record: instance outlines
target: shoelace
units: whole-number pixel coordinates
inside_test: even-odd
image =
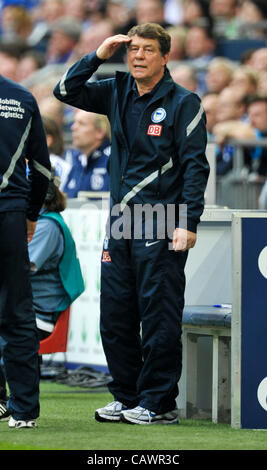
[[[116,400],[106,405],[105,408],[113,408],[115,404],[115,409],[117,409],[118,405],[121,407],[122,407],[122,405],[118,400],[117,402]]]
[[[147,416],[149,422],[151,422],[152,418],[157,414],[146,409],[140,406],[138,406],[137,405],[136,410],[140,411],[140,414],[143,414]]]

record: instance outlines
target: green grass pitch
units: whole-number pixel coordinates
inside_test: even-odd
[[[94,420],[94,410],[113,400],[109,393],[69,387],[65,385],[48,382],[41,382],[40,389],[40,398],[41,410],[37,429],[9,429],[7,422],[0,423],[0,450],[139,450],[267,450],[267,436],[266,431],[239,429],[232,429],[230,424],[215,424],[207,420],[180,420],[180,425],[161,425],[149,426],[131,425],[120,423],[100,423]]]

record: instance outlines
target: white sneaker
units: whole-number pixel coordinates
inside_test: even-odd
[[[105,406],[105,407],[97,409],[95,412],[95,418],[97,421],[104,422],[116,422],[120,421],[121,415],[122,410],[126,410],[128,408],[121,403],[121,402],[117,401],[113,401]]]
[[[121,414],[121,421],[124,422],[134,424],[178,424],[178,410],[176,407],[174,410],[161,414],[157,414],[144,408],[140,406],[135,407],[135,408],[122,411]]]
[[[35,420],[16,420],[11,416],[9,420],[8,426],[11,428],[21,429],[22,428],[34,428],[37,426]]]

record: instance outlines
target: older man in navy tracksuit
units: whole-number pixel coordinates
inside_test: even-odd
[[[61,79],[54,91],[56,98],[79,108],[107,115],[111,123],[112,145],[109,169],[110,173],[111,209],[109,238],[104,241],[102,260],[101,285],[101,334],[108,365],[113,379],[109,386],[115,401],[96,411],[95,418],[100,421],[121,421],[140,424],[175,423],[178,419],[176,400],[182,364],[181,325],[185,289],[184,269],[188,250],[196,243],[196,232],[204,204],[204,195],[209,169],[205,155],[206,139],[205,115],[199,97],[174,83],[166,66],[170,47],[170,36],[157,24],[144,24],[132,28],[127,35],[116,35],[105,40],[95,53],[86,56],[72,66]],[[122,43],[127,44],[129,73],[118,72],[114,78],[92,82],[88,80],[105,59],[109,59]],[[150,234],[146,233],[146,210],[148,206],[153,209],[150,213]],[[179,216],[179,205],[187,208],[187,218]],[[174,230],[170,233],[168,211],[173,208],[171,220]],[[161,211],[161,217],[155,217],[157,208]],[[120,223],[123,236],[118,236]],[[173,249],[169,249],[171,237]]]
[[[2,403],[0,410],[0,421],[9,419],[9,426],[17,428],[36,426],[35,420],[39,415],[39,377],[38,354],[39,345],[37,333],[35,316],[32,306],[32,296],[30,280],[30,268],[27,242],[32,236],[34,232],[38,215],[46,194],[50,176],[50,162],[46,142],[46,138],[37,104],[31,93],[23,87],[12,81],[0,76],[0,140],[1,148],[0,171],[0,256],[1,260],[0,279],[0,335],[5,373],[10,393],[6,408]],[[26,160],[28,161],[29,174],[26,178]]]

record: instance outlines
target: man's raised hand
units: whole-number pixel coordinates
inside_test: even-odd
[[[119,34],[106,38],[103,42],[98,48],[96,52],[97,57],[102,60],[106,60],[110,58],[115,52],[119,47],[121,44],[126,43],[131,41],[131,39],[128,35]]]

